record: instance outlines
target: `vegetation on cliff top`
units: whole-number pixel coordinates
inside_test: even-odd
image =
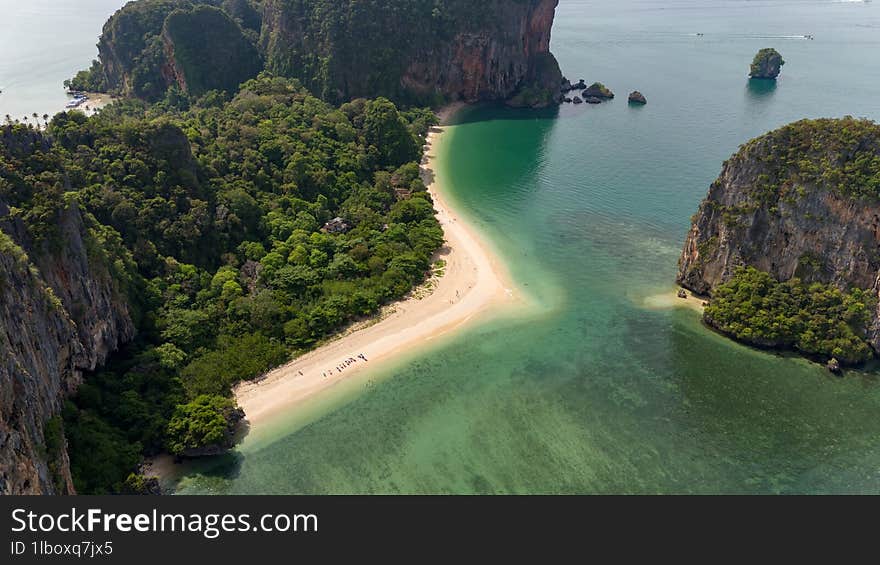
[[[501,27],[500,11],[534,0],[500,0],[493,2],[473,2],[469,0],[386,0],[366,2],[275,0],[138,0],[123,7],[106,23],[99,47],[102,60],[69,81],[71,88],[87,90],[115,90],[150,101],[159,101],[174,84],[168,68],[184,69],[187,94],[198,96],[210,89],[225,89],[233,93],[238,83],[257,74],[264,67],[275,74],[299,79],[314,95],[336,104],[360,96],[382,96],[407,105],[438,105],[444,101],[440,92],[418,92],[401,81],[416,56],[432,59],[440,55],[445,44],[461,32],[484,31],[502,36],[511,32]],[[549,53],[535,58],[515,102],[522,105],[545,105],[554,103],[559,95],[556,87],[561,76],[556,60]]]
[[[199,96],[210,89],[224,89],[233,93],[240,83],[257,75],[262,69],[262,62],[257,47],[261,18],[254,5],[247,0],[139,0],[127,4],[113,15],[105,25],[99,44],[101,60],[93,62],[90,68],[79,72],[64,84],[76,90],[101,91],[114,91],[152,101],[161,100],[169,87],[175,86],[169,69],[174,69],[185,78],[189,94]]]
[[[769,274],[750,267],[738,268],[730,280],[713,290],[712,299],[704,314],[704,318],[708,324],[737,339],[757,346],[796,350],[804,354],[829,359],[834,358],[845,364],[856,364],[869,360],[875,354],[864,336],[876,305],[876,299],[867,291],[855,288],[845,293],[833,286],[819,283],[805,284],[796,278],[783,282],[777,281]]]
[[[163,33],[173,47],[173,56],[175,67],[182,76],[188,94],[198,98],[210,90],[223,90],[234,93],[240,84],[257,75],[262,69],[261,57],[255,45],[247,39],[239,26],[223,10],[209,6],[197,6],[190,10],[175,9],[165,20]]]
[[[35,237],[54,240],[51,218],[73,201],[94,219],[100,241],[93,247],[130,279],[130,302],[142,313],[137,341],[84,383],[64,413],[75,483],[79,493],[119,491],[142,454],[196,447],[190,438],[217,436],[184,421],[190,413],[207,422],[220,421],[204,414],[224,403],[214,399],[181,409],[202,396],[226,397],[235,381],[256,377],[296,352],[309,349],[351,321],[373,313],[422,281],[444,237],[419,172],[420,147],[436,116],[426,110],[399,111],[388,99],[356,100],[335,108],[308,94],[296,81],[263,75],[245,84],[233,100],[214,90],[194,104],[171,98],[153,107],[134,101],[120,102],[92,119],[75,112],[55,115],[44,136],[23,125],[7,124],[0,150],[0,199],[10,205]],[[345,219],[349,231],[334,233],[321,228],[337,215]]]
[[[844,197],[880,199],[880,126],[871,120],[846,117],[842,119],[809,119],[792,123],[752,140],[733,158],[733,162],[758,158],[762,166],[762,173],[753,187],[753,195],[766,202],[774,202],[781,198],[795,198],[811,190],[830,190]]]
[[[403,85],[400,80],[414,52],[437,53],[442,45],[460,31],[481,29],[492,25],[497,3],[465,0],[383,0],[371,2],[341,2],[330,0],[303,2],[299,0],[269,0],[267,10],[283,14],[284,20],[295,22],[304,29],[295,39],[282,27],[265,27],[262,38],[268,69],[278,74],[300,78],[311,91],[328,100],[343,100],[353,95],[378,94],[403,102],[436,103],[440,101],[422,99]],[[541,95],[530,92],[529,99]]]

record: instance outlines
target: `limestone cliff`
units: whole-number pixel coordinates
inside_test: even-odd
[[[0,494],[72,493],[73,489],[62,429],[56,429],[50,442],[50,423],[60,426],[58,415],[64,400],[80,383],[83,371],[95,370],[120,343],[132,339],[134,328],[126,301],[95,249],[89,220],[82,215],[74,200],[60,208],[52,223],[57,235],[54,244],[37,242],[6,204],[0,201]]]
[[[752,266],[782,281],[797,277],[805,281],[832,284],[842,289],[857,287],[878,292],[880,286],[880,126],[869,121],[848,118],[840,120],[806,120],[789,125],[749,142],[726,163],[695,216],[679,262],[678,283],[700,294],[710,294],[720,284],[729,280],[737,266]],[[878,312],[867,337],[875,350],[880,350],[880,316]]]
[[[559,102],[562,77],[557,61],[549,51],[551,29],[558,0],[490,0],[484,3],[467,0],[384,0],[373,2],[270,0],[261,3],[245,0],[136,0],[118,11],[105,25],[99,44],[101,78],[109,89],[150,100],[161,98],[172,84],[197,95],[211,88],[231,90],[263,68],[280,75],[297,78],[315,94],[336,104],[357,97],[385,96],[398,102],[428,104],[457,100],[472,102],[482,100],[505,101],[517,106],[545,106]],[[252,46],[258,41],[261,53]]]
[[[98,69],[109,89],[150,100],[160,98],[171,85],[198,96],[210,89],[234,90],[239,83],[255,76],[262,69],[262,62],[255,45],[260,16],[246,0],[140,0],[127,4],[113,15],[105,25],[98,46],[101,65]]]
[[[262,40],[269,70],[299,78],[311,89],[326,99],[338,101],[355,97],[383,95],[394,99],[427,102],[442,100],[511,100],[520,105],[548,105],[559,101],[562,76],[557,63],[549,50],[551,30],[558,0],[493,0],[478,3],[462,0],[442,2],[386,0],[369,4],[349,4],[345,2],[320,2],[311,4],[292,0],[268,0],[264,5]]]

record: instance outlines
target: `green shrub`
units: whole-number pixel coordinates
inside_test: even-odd
[[[817,283],[807,285],[796,278],[783,282],[777,281],[769,274],[750,267],[744,267],[737,270],[731,279],[714,290],[711,301],[704,314],[707,323],[732,337],[751,344],[767,347],[798,350],[803,353],[827,359],[834,358],[845,364],[857,364],[871,359],[875,354],[865,339],[866,329],[878,300],[868,292],[857,288],[845,293],[833,286]]]

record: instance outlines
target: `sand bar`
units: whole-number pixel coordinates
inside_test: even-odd
[[[443,192],[442,181],[435,172],[438,152],[444,129],[442,125],[429,134],[423,166],[423,176],[434,201],[438,219],[444,229],[446,244],[438,254],[446,263],[444,275],[434,280],[430,292],[418,291],[408,298],[396,304],[379,322],[348,333],[272,372],[259,382],[241,383],[234,391],[239,405],[244,409],[251,427],[285,414],[356,374],[391,360],[396,356],[463,327],[493,310],[525,304],[525,299],[511,283],[506,269],[482,238],[467,221],[453,210]],[[439,113],[444,125],[459,107],[450,107]]]

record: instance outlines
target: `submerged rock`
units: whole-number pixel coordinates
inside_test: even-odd
[[[574,104],[581,104],[584,102],[579,96],[575,96],[572,100]]]
[[[585,102],[589,104],[601,104],[603,101],[603,99],[598,97],[593,96],[589,96],[584,99]]]

